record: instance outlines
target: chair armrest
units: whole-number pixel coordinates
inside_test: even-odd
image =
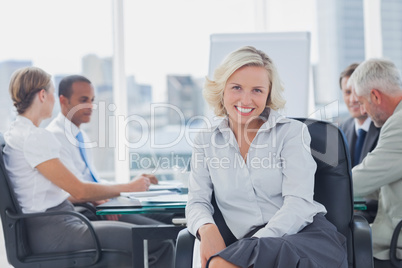
[[[398,239],[402,226],[402,219],[395,228],[393,233],[390,245],[390,260],[392,264],[396,267],[400,267],[401,266],[400,262],[401,260],[397,258],[396,251],[397,253],[397,247]]]
[[[102,217],[96,214],[96,208],[92,203],[86,202],[82,202],[84,203],[73,203],[75,211],[78,212],[86,217],[90,220],[101,220],[102,218]]]
[[[371,229],[367,221],[364,217],[358,215],[354,215],[352,224],[353,238],[353,246],[354,250],[353,251],[355,255],[354,257],[355,263],[355,268],[370,268],[374,267],[373,261],[372,242]]]
[[[193,257],[194,244],[195,238],[188,230],[187,228],[180,231],[177,238],[176,247],[175,264],[175,268],[187,268],[192,267]]]
[[[82,207],[96,214],[96,210],[95,206],[91,203],[85,202],[81,203],[75,203],[73,204],[75,208],[76,207]]]
[[[44,212],[36,213],[22,214],[18,214],[14,213],[9,210],[4,211],[8,217],[13,220],[16,221],[23,219],[31,218],[48,216],[65,215],[70,215],[78,218],[84,223],[87,225],[94,242],[96,253],[92,264],[96,263],[100,260],[102,253],[101,247],[98,238],[92,225],[88,219],[79,213],[74,211],[58,211]],[[47,253],[42,255],[52,256],[55,255],[52,253]],[[59,255],[59,252],[54,254]]]

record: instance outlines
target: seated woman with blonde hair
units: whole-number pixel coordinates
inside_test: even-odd
[[[282,87],[275,66],[270,58],[263,52],[252,47],[243,47],[230,54],[216,70],[212,80],[207,79],[204,90],[204,98],[214,109],[216,115],[224,118],[219,125],[201,133],[195,138],[192,159],[192,170],[189,183],[189,195],[186,210],[188,230],[200,240],[200,250],[202,267],[222,268],[229,267],[279,268],[347,267],[346,238],[325,218],[326,208],[313,200],[314,180],[316,164],[310,153],[310,136],[306,126],[300,122],[280,115],[277,110],[283,108],[285,102],[281,95]],[[212,193],[227,225],[237,241],[227,246],[212,216],[214,211],[211,199]]]
[[[42,120],[51,117],[55,101],[54,88],[50,75],[37,67],[28,67],[17,70],[11,78],[9,90],[18,114],[16,119],[4,136],[5,141],[4,156],[5,165],[18,201],[24,213],[31,213],[49,211],[73,211],[74,207],[70,201],[84,202],[101,200],[119,196],[121,192],[146,191],[151,183],[157,179],[152,175],[140,175],[128,183],[105,185],[82,181],[75,177],[59,160],[61,145],[51,132],[39,127]],[[59,252],[85,249],[94,247],[87,225],[82,222],[77,218],[69,215],[32,218],[27,219],[27,231],[31,247],[34,253],[51,252]],[[116,221],[97,221],[92,223],[99,239],[100,244],[103,249],[114,249],[125,252],[127,256],[121,263],[131,265],[133,254],[144,254],[132,248],[132,229],[135,225],[128,223]],[[173,259],[174,249],[171,241],[149,241],[149,267],[173,267]]]

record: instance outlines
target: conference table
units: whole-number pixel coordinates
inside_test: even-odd
[[[165,213],[170,213],[176,216],[172,221],[172,224],[152,225],[139,225],[132,228],[132,239],[133,247],[140,252],[143,252],[143,255],[133,254],[133,268],[139,268],[148,267],[148,250],[143,250],[148,248],[148,240],[165,240],[170,239],[175,240],[182,229],[186,228],[184,214],[187,201],[187,195],[182,193],[181,191],[177,191],[171,194],[167,194],[157,195],[158,192],[154,190],[155,196],[151,190],[148,194],[144,193],[145,197],[136,198],[135,195],[130,197],[130,194],[122,195],[109,201],[97,207],[97,215],[124,214],[142,214]]]
[[[97,215],[125,214],[140,214],[163,213],[171,213],[184,214],[185,209],[186,205],[186,201],[181,200],[177,202],[159,202],[151,203],[143,204],[145,203],[140,203],[136,200],[131,199],[121,196],[114,199],[97,207]],[[354,200],[354,210],[366,210],[367,208],[365,198],[355,197]]]

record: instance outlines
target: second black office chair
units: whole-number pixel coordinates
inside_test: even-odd
[[[326,122],[309,119],[298,119],[306,124],[312,138],[311,145],[312,154],[317,164],[317,170],[315,176],[315,180],[314,199],[324,205],[328,212],[326,216],[347,239],[348,261],[349,267],[358,268],[369,268],[373,267],[373,261],[371,241],[371,230],[366,220],[360,216],[353,216],[353,199],[351,169],[350,158],[343,135],[336,126]],[[176,263],[176,268],[186,268],[191,267],[194,241],[195,238],[185,229],[180,232],[177,240]],[[232,243],[235,239],[228,229],[223,219],[220,214],[218,207],[214,204],[214,208],[217,213],[214,217],[219,228],[224,237],[226,244]]]

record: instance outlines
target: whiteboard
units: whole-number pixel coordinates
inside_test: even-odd
[[[310,32],[287,32],[285,33],[257,33],[235,34],[211,34],[209,70],[209,78],[212,79],[214,70],[224,59],[227,55],[243,46],[253,46],[258,49],[263,51],[273,60],[285,89],[283,95],[286,101],[285,109],[280,112],[284,115],[291,117],[308,117],[310,61]]]

